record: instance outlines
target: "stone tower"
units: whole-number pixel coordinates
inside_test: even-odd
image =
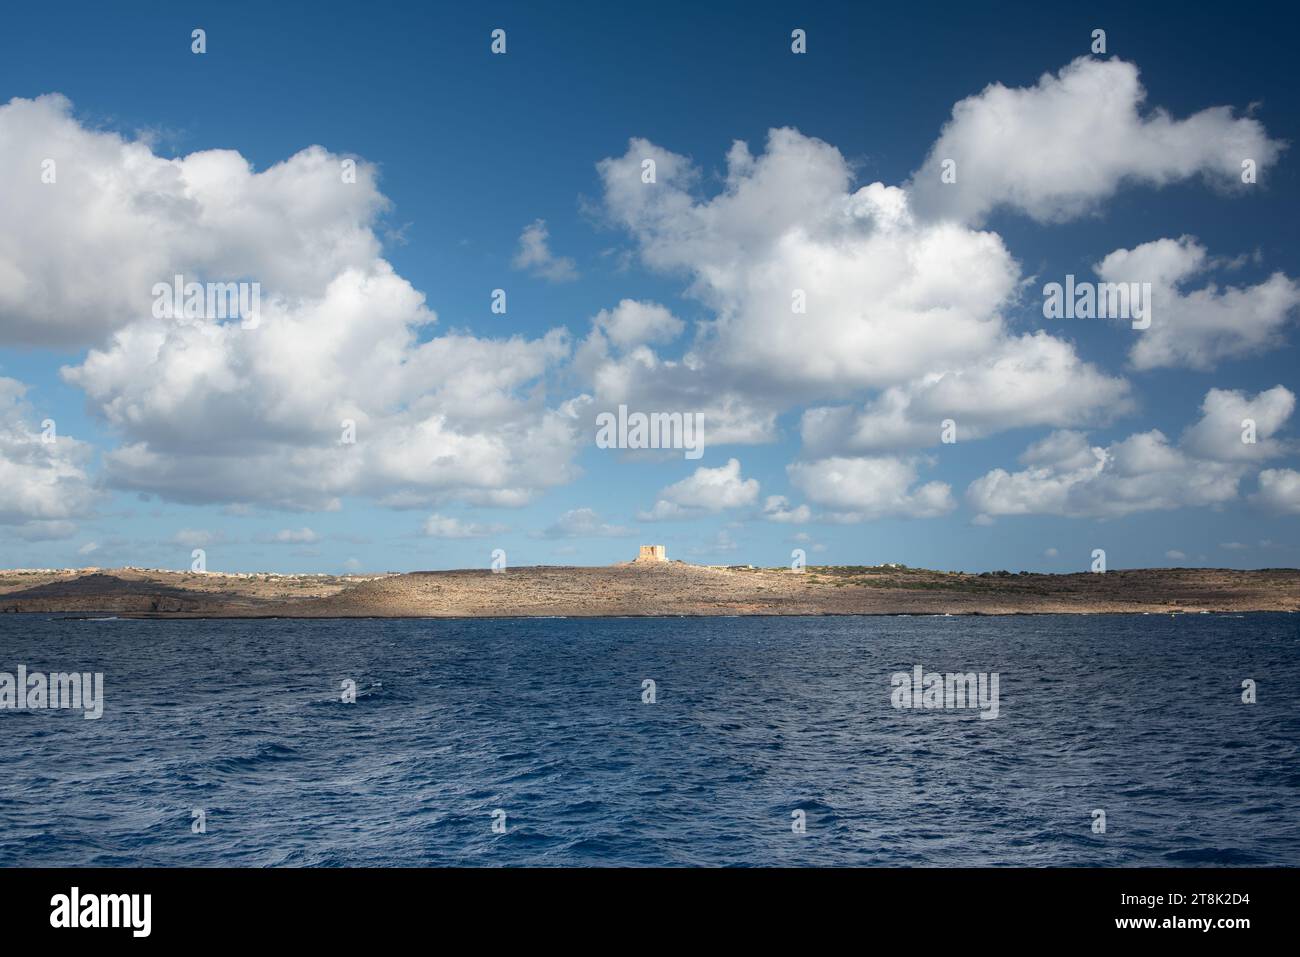
[[[639,552],[636,562],[662,562],[667,561],[666,554],[666,546],[662,545],[640,545]]]

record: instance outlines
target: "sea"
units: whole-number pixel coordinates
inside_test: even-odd
[[[0,862],[7,866],[1013,866],[1300,866],[1300,616],[1284,614],[1181,615],[621,618],[454,620],[143,620],[0,615],[0,673],[102,672],[102,717],[74,709],[0,709]],[[924,673],[997,675],[997,711],[969,707],[900,707],[900,679]]]

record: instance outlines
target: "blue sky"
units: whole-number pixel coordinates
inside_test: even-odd
[[[901,562],[938,568],[1082,570],[1103,547],[1111,567],[1296,565],[1300,503],[1294,436],[1296,244],[1296,69],[1280,14],[1258,7],[1248,15],[1105,4],[1059,13],[1034,5],[868,8],[857,5],[657,4],[653,6],[138,4],[13,10],[0,41],[0,237],[0,376],[10,382],[0,501],[0,564],[11,567],[139,564],[183,569],[200,546],[213,570],[373,571],[482,566],[502,547],[513,564],[615,562],[654,540],[686,560],[779,565],[802,547],[813,563]],[[191,342],[194,330],[150,326],[146,280],[170,278],[174,264],[203,281],[255,280],[287,305],[260,329]],[[1126,280],[1170,282],[1147,353],[1133,352],[1140,334],[1113,320],[1044,320],[1040,288],[1069,274],[1096,281],[1093,265],[1128,250]],[[596,448],[591,416],[621,400],[647,411],[704,411],[707,443],[702,460]],[[816,307],[803,336],[775,315],[766,283],[805,286]],[[800,427],[807,412],[831,407],[865,423],[812,443]],[[360,459],[330,459],[339,409],[361,410]],[[366,276],[359,313],[327,297],[327,284],[350,269]],[[941,444],[933,379],[945,379],[959,441]],[[624,172],[658,155],[661,189],[646,201]],[[520,264],[521,234],[541,219],[551,260]],[[277,184],[226,186],[221,178],[245,162],[257,176],[282,164]],[[343,195],[321,171],[352,156],[362,179]],[[1229,174],[1242,149],[1259,153],[1259,181],[1246,187]],[[942,151],[955,152],[960,193],[935,185]],[[645,332],[652,304],[680,321],[680,334]],[[1232,444],[1245,410],[1261,422],[1258,445]],[[891,234],[881,218],[899,201],[915,219]],[[58,152],[59,182],[41,183],[39,160]],[[1108,49],[1076,66],[1100,26]],[[887,393],[910,404],[894,420],[882,414]],[[489,33],[506,29],[507,54],[491,55]],[[807,30],[807,54],[790,52],[793,28]],[[509,294],[505,316],[488,308],[495,288]],[[44,419],[56,422],[58,442],[38,443]],[[191,53],[192,29],[206,30],[207,53]],[[191,159],[226,150],[219,170]],[[735,140],[750,150],[727,174]],[[621,348],[607,330],[630,322]]]

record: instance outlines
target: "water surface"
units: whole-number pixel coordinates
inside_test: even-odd
[[[0,711],[0,852],[6,865],[1300,865],[1300,656],[1295,615],[464,620],[434,621],[86,621],[29,615],[0,617],[0,671],[104,671],[105,717],[89,722],[78,713]],[[932,671],[999,672],[1000,717],[981,721],[974,711],[902,711],[891,706],[890,675],[919,664]],[[1242,678],[1257,680],[1259,703],[1241,703]],[[1093,809],[1106,811],[1106,834],[1092,833]],[[205,811],[207,833],[192,834],[193,810]],[[357,702],[343,702],[340,682],[357,682]],[[642,703],[644,680],[656,682],[656,703]],[[506,834],[493,833],[495,810],[505,810]],[[796,810],[805,812],[806,834],[791,830]]]

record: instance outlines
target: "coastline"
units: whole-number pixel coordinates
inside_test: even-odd
[[[853,616],[947,615],[958,616],[1073,614],[1178,614],[1300,611],[1300,569],[1149,569],[1067,574],[945,572],[899,566],[812,566],[801,572],[784,569],[660,562],[594,566],[525,566],[498,573],[480,569],[351,576],[193,573],[138,569],[41,570],[0,572],[0,609],[7,613],[40,613],[87,617],[106,615],[146,619],[476,619]]]

